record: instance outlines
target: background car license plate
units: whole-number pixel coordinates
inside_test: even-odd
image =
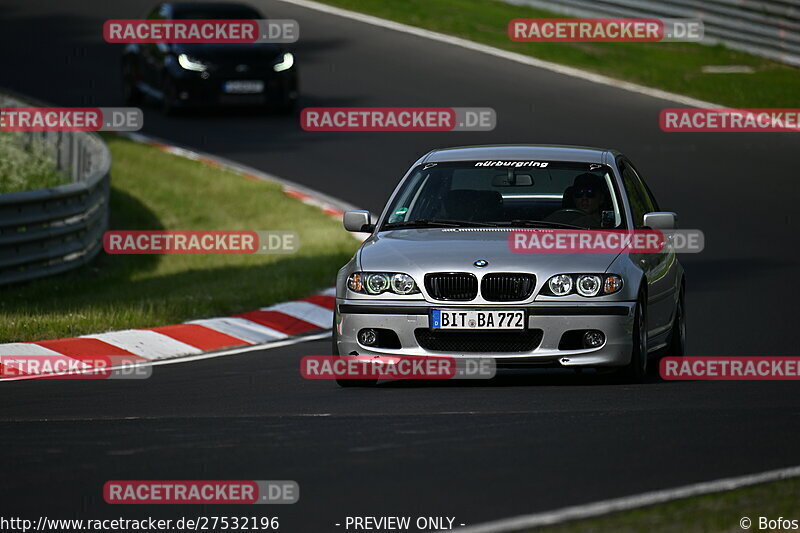
[[[224,92],[231,94],[254,94],[263,92],[264,86],[263,81],[257,80],[246,80],[242,81],[229,81],[224,84]]]
[[[525,329],[525,310],[520,310],[437,310],[431,310],[431,329],[466,329],[487,330],[491,329],[500,330],[518,330]]]

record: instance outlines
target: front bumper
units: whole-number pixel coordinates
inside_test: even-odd
[[[579,366],[621,366],[630,363],[635,302],[615,302],[570,304],[539,303],[524,305],[484,306],[458,306],[425,302],[396,302],[366,303],[362,300],[337,299],[334,324],[339,354],[380,355],[443,355],[493,358],[497,364],[574,367]],[[420,345],[415,329],[430,329],[430,309],[525,309],[527,313],[527,329],[542,331],[541,339],[533,349],[521,351],[448,352],[425,349]],[[605,335],[606,341],[598,348],[570,349],[558,349],[566,331],[600,329]],[[401,348],[375,348],[362,345],[357,341],[357,333],[363,328],[377,328],[395,331],[399,339]],[[471,330],[460,333],[468,343]]]
[[[175,106],[241,106],[264,105],[280,105],[285,104],[291,100],[296,100],[298,95],[298,85],[296,72],[292,69],[288,72],[265,75],[231,74],[212,74],[207,78],[201,77],[201,73],[191,72],[181,72],[179,76],[174,78],[175,90]],[[244,94],[226,93],[224,87],[227,81],[254,81],[263,83],[263,92]]]

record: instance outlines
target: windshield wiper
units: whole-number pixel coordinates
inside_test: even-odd
[[[419,219],[417,220],[384,224],[384,228],[388,229],[401,228],[426,227],[495,227],[499,225],[492,222],[482,222],[459,220],[437,219]]]
[[[563,223],[547,221],[516,219],[507,222],[497,223],[497,225],[508,226],[528,227],[549,228],[560,228],[577,229],[588,230],[593,229],[589,227]]]

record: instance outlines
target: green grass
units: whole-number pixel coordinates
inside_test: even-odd
[[[113,230],[287,230],[299,233],[300,250],[290,255],[109,255],[102,252],[90,265],[66,274],[0,290],[0,342],[38,340],[129,328],[154,327],[193,319],[241,312],[304,296],[333,284],[336,272],[350,257],[358,244],[337,222],[317,210],[285,195],[278,184],[252,181],[234,173],[175,156],[117,137],[106,137],[113,158],[111,208]]]
[[[534,531],[549,533],[574,533],[597,532],[630,533],[647,532],[651,533],[738,532],[746,531],[738,525],[744,516],[751,520],[750,531],[759,531],[759,517],[800,519],[796,498],[800,492],[800,478],[786,480],[653,506],[632,511],[617,513],[598,518],[577,521],[557,526],[541,528]]]
[[[40,142],[31,143],[29,147],[25,145],[22,134],[18,132],[0,131],[0,194],[14,192],[42,189],[61,185],[69,182],[68,177],[56,170],[53,157]]]
[[[705,46],[694,43],[518,43],[511,41],[507,34],[507,23],[514,18],[564,17],[553,13],[528,7],[512,5],[496,0],[320,0],[326,3],[486,44],[503,49],[641,84],[733,107],[796,107],[800,99],[800,69],[747,54],[730,50],[722,46]],[[700,68],[706,65],[747,65],[757,70],[752,74],[703,74]]]

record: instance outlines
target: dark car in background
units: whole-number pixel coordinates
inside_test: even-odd
[[[289,113],[295,106],[298,95],[298,78],[294,55],[282,46],[270,43],[151,43],[126,45],[122,59],[123,92],[127,105],[138,105],[146,95],[160,102],[163,111],[167,114],[181,108],[234,105],[257,106]],[[265,19],[259,11],[245,4],[178,2],[157,4],[147,15],[147,20],[228,19]]]

